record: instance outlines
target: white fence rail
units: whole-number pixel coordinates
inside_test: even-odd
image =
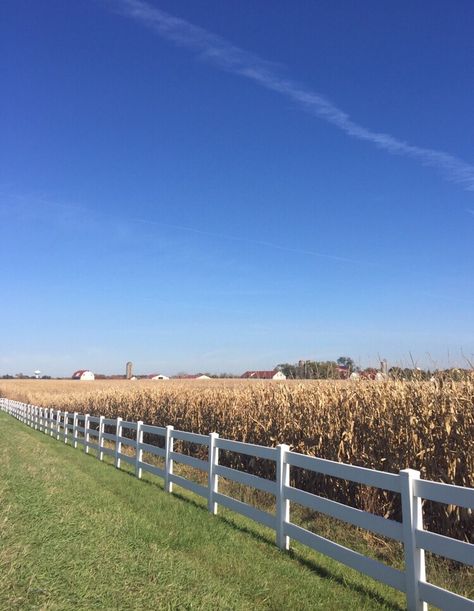
[[[135,466],[135,475],[140,478],[145,471],[163,478],[166,492],[171,493],[175,484],[206,498],[209,511],[216,515],[219,504],[275,530],[277,546],[288,550],[291,538],[406,594],[407,608],[411,611],[426,611],[427,603],[452,611],[474,611],[474,601],[427,582],[425,572],[425,550],[474,567],[474,545],[427,531],[423,529],[422,499],[474,509],[474,489],[422,480],[418,471],[407,469],[393,474],[294,453],[285,444],[272,448],[219,438],[217,433],[205,435],[176,430],[172,426],[162,427],[127,421],[48,409],[0,398],[0,408],[28,425],[75,447],[82,446],[87,454],[92,449],[101,461],[105,455],[111,455],[118,469],[123,461]],[[291,522],[290,511],[293,502],[402,543],[404,547],[405,569],[401,571],[336,543]],[[401,494],[403,522],[399,523],[290,486],[290,467],[296,467]],[[219,492],[219,476],[275,495],[276,514],[264,511]],[[266,479],[219,464],[219,449],[274,461],[276,468],[276,480]],[[207,487],[173,473],[174,462],[185,464],[207,473]],[[174,439],[207,447],[208,460],[204,460],[174,451]],[[145,461],[144,452],[164,458],[164,469]],[[145,433],[161,439],[164,447],[142,441]],[[123,452],[123,446],[134,448],[134,456]],[[114,449],[105,446],[104,441],[114,442]],[[115,433],[106,432],[105,427],[115,429]]]

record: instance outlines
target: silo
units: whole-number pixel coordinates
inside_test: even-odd
[[[131,379],[132,377],[132,373],[133,363],[129,361],[129,362],[126,363],[126,377],[127,379]]]

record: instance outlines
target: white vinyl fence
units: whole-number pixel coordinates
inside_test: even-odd
[[[217,433],[205,435],[176,430],[172,426],[160,427],[118,419],[112,419],[37,407],[1,397],[0,408],[28,425],[75,447],[82,445],[86,454],[93,450],[101,461],[106,453],[112,456],[118,469],[122,460],[133,465],[138,479],[144,470],[164,479],[166,491],[172,493],[174,483],[207,499],[209,512],[216,514],[218,505],[224,506],[276,531],[276,544],[282,549],[288,550],[291,538],[406,594],[407,607],[411,611],[426,611],[428,603],[443,609],[474,611],[474,602],[426,581],[424,551],[428,550],[441,556],[474,566],[474,544],[465,542],[423,530],[422,499],[464,507],[471,511],[474,507],[474,489],[419,479],[419,471],[405,469],[396,474],[379,471],[308,456],[290,451],[289,446],[267,447],[219,438]],[[298,504],[402,543],[404,547],[405,571],[398,570],[311,532],[290,521],[290,502]],[[403,523],[387,519],[290,486],[290,467],[297,467],[310,471],[401,494]],[[276,515],[270,514],[219,492],[218,484],[219,476],[273,494],[276,500]],[[276,481],[263,478],[219,464],[219,449],[265,459],[276,462]],[[206,472],[208,485],[204,486],[173,473],[174,461]],[[174,439],[208,447],[208,460],[202,460],[173,450]],[[159,468],[142,460],[144,452],[164,458],[164,468]],[[164,448],[143,441],[144,432],[164,439]],[[134,448],[136,453],[132,456],[121,451],[124,445]],[[104,445],[105,440],[115,443],[114,450]],[[116,432],[105,432],[106,426]],[[125,431],[133,437],[124,436]]]

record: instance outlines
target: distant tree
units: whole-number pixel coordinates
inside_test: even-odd
[[[351,358],[347,356],[341,356],[337,359],[337,363],[340,367],[344,367],[348,369],[350,374],[355,368],[355,364],[352,358]]]
[[[389,377],[396,380],[400,380],[404,379],[405,375],[404,371],[401,367],[393,366],[395,367],[391,367],[388,371]]]
[[[334,361],[322,361],[302,360],[295,364],[283,363],[278,365],[277,368],[285,374],[288,379],[337,379],[341,377],[338,371],[338,363]],[[353,363],[352,359],[349,360]]]
[[[467,378],[467,376],[465,370],[460,369],[456,368],[451,368],[443,371],[443,378],[455,381],[460,381]]]
[[[337,367],[339,367],[335,361],[315,361],[310,363],[310,369],[311,373],[310,377],[313,379],[334,379],[338,377]]]
[[[283,372],[287,378],[288,379],[295,379],[300,377],[302,377],[298,375],[297,367],[294,365],[287,363],[283,363],[276,366],[276,369]]]

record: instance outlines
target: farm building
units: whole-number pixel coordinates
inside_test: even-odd
[[[240,377],[246,379],[258,379],[279,380],[286,380],[286,376],[283,372],[276,370],[269,371],[247,371]]]
[[[337,373],[341,379],[348,379],[350,376],[350,372],[351,374],[349,367],[345,366],[338,366],[336,369]]]
[[[147,377],[152,380],[169,380],[169,377],[165,375],[161,374],[152,374]]]
[[[74,372],[72,376],[72,379],[76,380],[87,381],[91,381],[95,379],[94,373],[92,371],[88,370],[79,370],[75,372]]]
[[[174,376],[175,379],[192,380],[208,380],[212,379],[211,377],[204,374],[199,373],[197,374],[186,374]]]

